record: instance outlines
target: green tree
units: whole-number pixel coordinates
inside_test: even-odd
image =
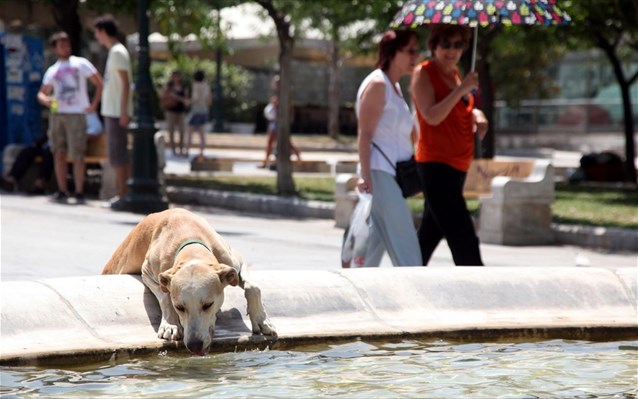
[[[628,182],[637,183],[637,178],[635,164],[634,120],[630,92],[631,85],[636,83],[638,76],[638,70],[629,70],[631,64],[627,61],[631,55],[635,59],[638,49],[638,0],[587,0],[569,2],[569,6],[565,8],[572,18],[573,22],[569,29],[572,42],[582,46],[595,46],[603,51],[610,63],[620,89],[623,107],[625,144],[625,177]]]
[[[398,9],[400,0],[378,0],[374,1],[354,0],[253,0],[262,7],[275,24],[280,47],[279,62],[279,99],[278,130],[277,151],[279,155],[277,162],[277,188],[281,194],[293,194],[295,190],[290,160],[289,131],[292,71],[292,55],[295,39],[303,29],[304,25],[320,29],[333,44],[329,55],[330,65],[329,102],[329,128],[330,136],[336,138],[338,133],[339,92],[338,83],[338,72],[341,62],[340,47],[343,43],[341,34],[344,28],[350,23],[363,20],[369,17],[385,30],[391,17]],[[373,36],[373,30],[369,29],[355,39],[361,44]]]
[[[298,4],[293,0],[255,0],[266,12],[274,22],[279,43],[279,75],[278,94],[279,102],[277,120],[277,191],[283,195],[292,195],[296,193],[292,172],[292,165],[290,161],[290,124],[291,86],[293,69],[292,64],[292,58],[295,38],[290,14],[283,10],[290,10]]]
[[[399,8],[398,1],[375,1],[349,0],[304,0],[303,5],[295,8],[292,12],[292,17],[300,23],[307,22],[309,26],[320,31],[331,44],[327,50],[329,74],[328,97],[328,135],[335,140],[339,137],[339,119],[340,97],[339,72],[344,60],[344,52],[352,52],[361,45],[361,40],[369,39],[372,35],[370,33],[378,30],[379,17],[395,13]],[[373,22],[376,18],[377,24],[368,24],[357,30],[352,29],[355,23],[364,21]],[[387,29],[387,18],[383,23],[383,30]]]
[[[562,28],[518,25],[506,27],[498,25],[488,28],[479,28],[476,69],[479,74],[480,84],[480,96],[479,107],[486,115],[489,121],[494,121],[495,113],[494,103],[496,99],[504,100],[511,105],[518,105],[521,100],[531,98],[547,98],[556,93],[557,88],[547,73],[551,64],[559,60],[565,54],[565,46],[555,38]],[[482,154],[477,154],[481,158],[493,158],[495,154],[494,123],[490,123],[488,132],[482,143]],[[467,52],[463,61],[464,69],[470,70],[470,52]]]
[[[211,8],[207,1],[199,0],[154,0],[151,4],[151,15],[160,33],[168,38],[168,47],[172,57],[175,58],[184,53],[181,40],[190,34],[194,34],[200,39],[200,43],[204,46],[208,43],[204,38],[208,32],[207,28],[210,22],[210,16]]]

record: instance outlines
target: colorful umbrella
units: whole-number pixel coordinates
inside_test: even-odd
[[[468,1],[452,0],[410,0],[402,6],[390,25],[392,28],[407,27],[414,28],[423,25],[442,23],[447,24],[460,24],[474,27],[474,38],[472,58],[472,69],[474,71],[477,34],[477,27],[495,24],[512,25],[563,25],[571,23],[571,18],[556,5],[556,0],[472,0]]]

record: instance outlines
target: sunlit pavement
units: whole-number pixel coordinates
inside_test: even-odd
[[[0,257],[1,261],[0,276],[1,280],[27,280],[60,277],[98,275],[112,253],[136,223],[141,220],[142,215],[113,211],[102,207],[102,201],[89,200],[87,205],[62,205],[49,202],[47,198],[2,194],[0,198]],[[340,266],[340,250],[343,230],[335,227],[332,220],[310,219],[298,220],[269,215],[262,215],[207,208],[189,208],[204,216],[210,223],[252,266],[253,270],[338,270]],[[487,266],[599,267],[614,268],[638,266],[638,255],[634,253],[611,254],[571,246],[513,247],[482,244],[481,248],[484,261]],[[430,262],[431,267],[452,267],[453,263],[447,246],[442,241]],[[381,267],[391,267],[390,259],[385,255]]]

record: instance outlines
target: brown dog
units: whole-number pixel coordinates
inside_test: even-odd
[[[184,209],[171,209],[148,215],[133,229],[116,250],[104,268],[101,274],[141,274],[144,284],[156,295],[161,308],[162,318],[157,337],[169,340],[180,340],[183,336],[185,345],[193,354],[204,355],[212,341],[216,320],[216,314],[220,309],[224,299],[223,289],[228,285],[239,286],[244,289],[253,333],[261,333],[265,335],[277,335],[262,304],[260,290],[247,277],[247,270],[239,254],[232,250],[220,235],[216,233],[204,219]]]

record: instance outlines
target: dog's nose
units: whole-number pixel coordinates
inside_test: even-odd
[[[192,339],[185,343],[185,344],[187,348],[191,353],[196,354],[202,356],[205,354],[203,349],[204,349],[204,342],[198,339]]]

